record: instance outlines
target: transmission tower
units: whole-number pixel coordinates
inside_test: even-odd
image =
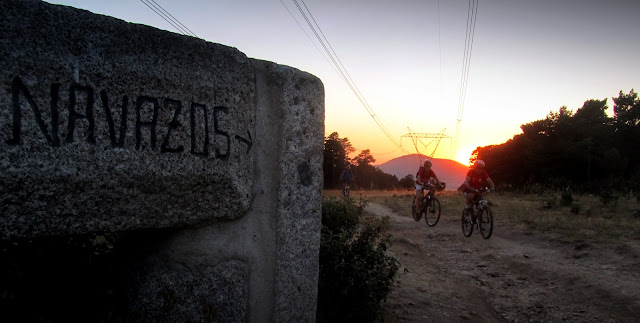
[[[428,156],[428,159],[432,159],[442,139],[451,139],[451,137],[444,134],[446,128],[438,133],[419,133],[413,132],[408,126],[409,133],[401,136],[411,138],[420,160],[422,155]],[[421,154],[418,144],[419,143],[427,149],[431,144],[436,144],[430,154]],[[424,143],[421,139],[431,139],[428,143]]]

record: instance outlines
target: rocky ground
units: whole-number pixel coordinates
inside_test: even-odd
[[[492,237],[485,241],[475,229],[470,238],[463,236],[458,216],[444,214],[436,227],[428,227],[424,221],[416,222],[410,216],[396,214],[380,203],[368,203],[366,210],[372,216],[389,216],[393,243],[389,251],[400,263],[396,284],[384,305],[385,313],[384,322],[632,322],[640,321],[640,241],[599,242],[570,239],[543,233],[528,231],[497,222]]]

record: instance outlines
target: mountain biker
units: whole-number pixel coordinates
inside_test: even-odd
[[[351,167],[350,165],[346,165],[345,169],[342,172],[340,176],[340,179],[343,184],[343,186],[347,186],[351,184],[349,183],[354,179],[354,175],[351,169]]]
[[[431,168],[433,163],[429,160],[425,160],[422,167],[420,167],[416,176],[415,186],[416,200],[416,207],[415,209],[419,214],[421,207],[423,195],[423,191],[425,188],[429,190],[433,189],[441,184],[439,180],[436,175]]]
[[[477,196],[481,196],[481,192],[479,190],[485,182],[489,185],[491,191],[495,191],[495,185],[489,176],[485,169],[485,162],[482,160],[477,160],[472,167],[468,172],[466,176],[465,181],[461,188],[466,199],[466,204],[465,209],[469,209],[471,206],[475,197]],[[475,224],[475,217],[472,217],[474,222]]]

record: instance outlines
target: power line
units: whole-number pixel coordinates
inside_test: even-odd
[[[364,97],[331,46],[328,40],[322,31],[319,25],[304,2],[304,0],[300,0],[305,9],[303,9],[297,0],[293,0],[293,1],[322,46],[332,62],[340,77],[345,81],[367,112],[382,131],[396,147],[403,150],[406,153],[408,153],[393,137],[386,128],[380,119],[373,110]],[[305,12],[308,12],[309,18]]]
[[[327,63],[333,68],[336,73],[338,73],[338,72],[334,65],[331,64],[325,55],[316,44],[312,39],[307,32],[302,26],[293,14],[285,4],[282,0],[280,0],[281,4],[284,6],[287,11],[304,33]]]
[[[440,0],[438,0],[438,37],[439,57],[440,77],[440,103],[442,107],[443,97],[443,90],[442,69],[442,56],[441,35],[441,31],[440,10]]]
[[[459,99],[455,138],[454,150],[456,152],[459,139],[462,118],[466,97],[466,93],[468,81],[469,69],[474,36],[475,34],[475,28],[478,6],[478,0],[469,0],[469,4],[467,24],[466,33],[464,54],[463,55],[463,63]]]
[[[199,37],[172,15],[155,1],[153,0],[139,0],[143,3],[181,33],[184,34],[199,38]]]

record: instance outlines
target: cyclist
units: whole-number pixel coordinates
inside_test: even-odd
[[[340,176],[340,180],[342,181],[343,185],[343,187],[349,186],[351,181],[353,180],[355,176],[354,175],[351,169],[351,166],[348,164],[342,172]]]
[[[489,185],[491,191],[495,190],[495,185],[489,176],[485,169],[485,162],[481,160],[477,160],[467,174],[464,183],[461,187],[464,195],[466,199],[466,204],[465,209],[469,209],[471,206],[475,197],[481,195],[481,191],[480,193],[479,190],[485,182]],[[475,223],[475,213],[472,216],[473,223]]]
[[[431,168],[433,163],[429,160],[425,160],[422,167],[420,167],[416,176],[415,186],[416,200],[416,206],[415,210],[419,213],[421,208],[422,199],[424,194],[423,192],[425,188],[430,190],[436,187],[440,186],[440,182],[436,175]]]

